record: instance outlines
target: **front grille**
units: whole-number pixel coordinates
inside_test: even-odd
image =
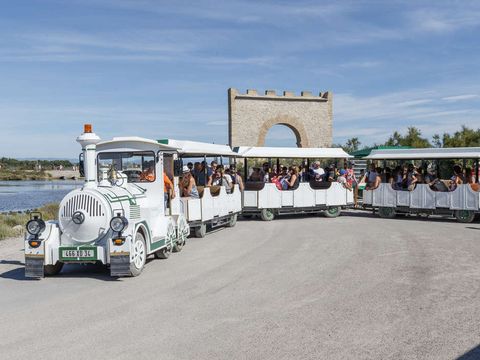
[[[91,217],[95,217],[104,216],[104,210],[100,202],[94,197],[87,194],[77,194],[67,201],[64,205],[61,211],[61,217],[72,217],[73,213],[78,210],[82,210],[86,213]]]

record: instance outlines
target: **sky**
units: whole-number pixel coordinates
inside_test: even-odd
[[[74,139],[82,132],[82,123],[92,123],[97,134],[106,139],[116,136],[144,136],[150,138],[178,138],[226,144],[228,137],[227,88],[233,87],[244,93],[247,89],[289,91],[334,92],[334,143],[342,143],[355,136],[365,145],[382,142],[395,130],[404,131],[410,126],[417,126],[427,138],[436,133],[453,132],[461,126],[480,127],[480,1],[297,1],[198,0],[192,1],[126,0],[0,0],[0,156],[72,158],[81,151]],[[288,128],[274,127],[268,134],[267,145],[295,146],[294,134]]]

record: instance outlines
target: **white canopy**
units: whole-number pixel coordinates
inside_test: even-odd
[[[228,145],[214,144],[199,142],[183,140],[167,139],[159,140],[160,143],[177,148],[179,153],[184,156],[200,157],[205,155],[210,156],[217,156],[236,157],[239,155],[232,151]]]
[[[300,148],[278,147],[239,147],[235,149],[239,156],[246,158],[325,158],[329,159],[338,158],[353,158],[341,148]]]
[[[102,141],[98,143],[96,147],[97,151],[108,151],[112,150],[119,151],[148,151],[155,150],[174,151],[177,149],[169,145],[161,144],[154,140],[140,137],[133,136],[131,137],[115,137],[110,140]]]
[[[397,159],[399,160],[403,159],[407,160],[424,159],[476,159],[480,158],[480,147],[466,147],[464,148],[429,148],[407,149],[383,149],[374,150],[364,159],[379,160]]]

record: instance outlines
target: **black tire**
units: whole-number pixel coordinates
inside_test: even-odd
[[[155,258],[160,259],[167,259],[169,258],[172,251],[172,249],[167,247],[165,247],[159,250],[154,253],[155,257]]]
[[[181,233],[180,231],[180,235],[177,238],[173,246],[173,247],[172,251],[176,253],[181,251],[186,242],[186,236]]]
[[[133,261],[130,264],[130,268],[131,276],[135,277],[140,275],[144,268],[146,262],[147,252],[146,244],[145,239],[142,233],[138,232],[137,231],[133,245],[134,257]]]
[[[58,275],[61,271],[63,267],[64,263],[60,262],[58,262],[54,265],[45,265],[44,268],[44,275],[47,276],[53,276]]]
[[[475,212],[470,210],[456,210],[455,213],[455,217],[459,223],[470,223],[474,221],[475,217]]]
[[[396,212],[395,208],[391,207],[379,207],[378,210],[378,215],[382,218],[389,218],[389,219],[397,217],[396,216]]]
[[[195,237],[200,238],[201,238],[205,237],[207,228],[206,229],[206,224],[202,223],[200,226],[196,227],[194,231],[195,233]]]
[[[325,217],[330,218],[335,218],[339,216],[341,211],[341,208],[338,206],[331,206],[333,207],[329,207],[324,213]]]
[[[275,215],[272,209],[262,209],[260,215],[260,216],[263,221],[270,221],[274,220],[275,216]]]
[[[237,216],[238,216],[237,214],[233,214],[230,219],[229,221],[226,225],[226,227],[234,227],[236,225],[237,221]]]

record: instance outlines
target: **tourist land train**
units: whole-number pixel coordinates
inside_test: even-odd
[[[308,214],[321,213],[330,218],[338,216],[343,209],[354,205],[354,193],[339,182],[319,182],[312,180],[298,183],[294,188],[284,190],[275,183],[262,181],[246,181],[250,170],[249,165],[264,161],[279,163],[279,159],[296,159],[307,164],[314,160],[347,161],[351,156],[339,148],[304,148],[237,147],[171,139],[155,140],[137,137],[119,137],[103,142],[92,130],[91,125],[85,125],[84,132],[76,139],[82,148],[82,162],[85,181],[82,187],[72,191],[61,201],[57,221],[43,221],[40,213],[32,213],[25,238],[25,276],[31,278],[38,278],[59,273],[65,263],[99,263],[109,266],[111,277],[136,276],[142,272],[148,256],[165,259],[173,252],[181,251],[191,233],[198,237],[204,237],[209,229],[223,226],[234,227],[239,213],[247,217],[256,216],[267,222],[282,214]],[[480,193],[469,184],[461,184],[449,192],[433,191],[427,184],[418,184],[413,191],[394,190],[388,183],[382,183],[377,188],[363,191],[364,206],[371,209],[382,217],[390,218],[399,213],[436,214],[453,216],[462,222],[471,222],[479,211]],[[179,185],[186,168],[185,163],[191,159],[205,160],[209,157],[241,164],[243,168],[245,182],[243,192],[237,183],[227,190],[224,186],[197,186],[198,196],[181,196]],[[475,182],[478,186],[480,148],[406,149],[374,150],[365,158],[372,162],[417,161],[437,163],[443,159],[467,160],[475,165]],[[172,193],[168,196],[165,186],[170,179]]]

